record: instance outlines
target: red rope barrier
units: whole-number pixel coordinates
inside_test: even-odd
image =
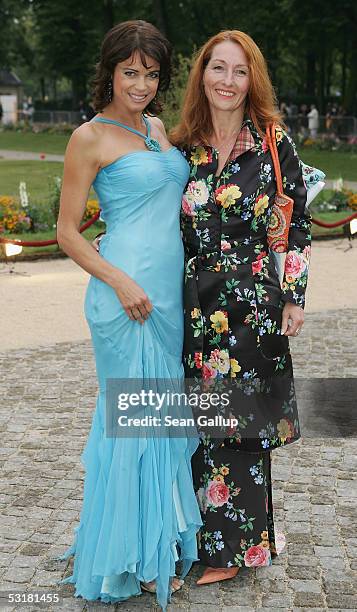
[[[23,241],[11,239],[3,238],[0,235],[0,243],[5,244],[7,243],[12,244],[29,247],[33,247],[40,246],[40,247],[58,244],[58,241],[55,239],[43,241]],[[100,212],[98,212],[85,223],[81,226],[79,230],[81,233],[89,227],[99,218]]]
[[[3,238],[0,235],[0,243],[4,244],[8,243],[27,247],[46,246],[58,244],[57,240],[55,239],[44,241],[23,241],[11,239]],[[321,227],[328,228],[333,228],[345,225],[355,218],[357,218],[357,212],[344,219],[337,221],[333,223],[326,223],[318,219],[312,218],[312,222],[317,225]],[[98,212],[85,223],[81,226],[79,231],[82,233],[89,227],[99,218],[100,212]]]
[[[317,225],[321,227],[328,228],[333,228],[338,227],[344,225],[348,223],[352,220],[357,217],[357,213],[355,213],[350,216],[341,220],[337,221],[333,223],[326,223],[317,219],[313,218],[312,217],[312,222]]]

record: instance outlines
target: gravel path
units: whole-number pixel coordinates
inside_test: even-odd
[[[30,161],[34,160],[37,161],[47,161],[64,162],[64,155],[59,155],[37,152],[31,152],[8,150],[0,150],[0,159],[6,160],[23,161],[25,160]]]
[[[56,605],[46,604],[45,611],[106,610],[128,611],[156,609],[153,597],[147,594],[117,606],[89,602],[73,598],[73,585],[56,586],[55,581],[70,573],[72,561],[53,561],[72,542],[73,528],[77,523],[81,506],[83,470],[79,458],[88,434],[97,389],[91,345],[89,340],[9,351],[0,355],[0,392],[8,401],[3,407],[0,423],[3,444],[1,449],[2,485],[0,498],[1,514],[0,578],[2,590],[58,593],[62,600]],[[273,451],[274,503],[276,522],[286,535],[287,546],[270,568],[243,569],[233,581],[205,587],[198,587],[193,583],[201,568],[195,565],[182,591],[174,596],[169,611],[209,612],[288,611],[357,610],[356,499],[357,437],[351,437],[347,426],[344,437],[306,437],[287,448]],[[296,375],[318,377],[333,376],[356,377],[356,334],[351,336],[351,327],[357,327],[357,309],[308,314],[304,333],[294,344],[293,351]],[[7,606],[6,611],[23,610],[22,606]],[[39,606],[25,609],[38,610]]]
[[[73,529],[78,523],[82,497],[83,473],[80,458],[89,431],[97,389],[95,367],[89,335],[82,311],[88,275],[69,260],[16,263],[13,275],[4,264],[1,270],[2,315],[0,321],[1,352],[0,359],[1,434],[0,467],[2,474],[0,498],[0,590],[21,593],[58,593],[61,599],[57,605],[45,604],[46,612],[110,610],[121,612],[156,609],[153,597],[147,594],[116,606],[88,602],[73,597],[73,585],[56,586],[56,581],[71,572],[71,563],[52,559],[72,543]],[[197,587],[194,579],[202,569],[196,565],[187,579],[183,590],[174,595],[169,611],[208,612],[288,611],[357,610],[357,520],[356,503],[357,433],[352,430],[351,410],[356,410],[354,396],[349,405],[329,415],[322,409],[315,423],[324,425],[325,435],[311,435],[312,416],[303,400],[300,404],[304,438],[287,448],[273,451],[274,504],[277,526],[286,534],[287,546],[270,568],[244,568],[234,580],[211,586]],[[302,334],[291,342],[298,388],[303,390],[316,379],[343,378],[344,388],[348,391],[357,378],[357,293],[356,282],[357,248],[349,249],[346,240],[314,244],[305,326]],[[3,598],[0,607],[3,611],[39,610],[41,606],[6,605]],[[328,417],[336,420],[330,430]]]

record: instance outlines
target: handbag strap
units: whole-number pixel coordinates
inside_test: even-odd
[[[281,172],[280,162],[278,154],[277,146],[276,141],[276,124],[272,123],[266,127],[266,132],[267,140],[270,150],[273,162],[278,194],[281,195],[284,193]]]

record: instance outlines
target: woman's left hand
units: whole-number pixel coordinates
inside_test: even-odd
[[[304,311],[301,307],[287,301],[284,306],[282,314],[282,323],[281,334],[288,336],[298,336],[300,332],[304,322]]]
[[[99,251],[99,247],[101,238],[105,235],[105,232],[102,232],[95,237],[90,244],[98,253]]]

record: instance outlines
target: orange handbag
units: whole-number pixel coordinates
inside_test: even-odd
[[[288,196],[284,194],[283,187],[280,164],[277,148],[276,139],[276,125],[273,124],[266,127],[266,139],[269,146],[273,162],[277,189],[267,232],[268,244],[271,250],[278,253],[286,253],[288,249],[288,236],[293,210],[294,200]]]

